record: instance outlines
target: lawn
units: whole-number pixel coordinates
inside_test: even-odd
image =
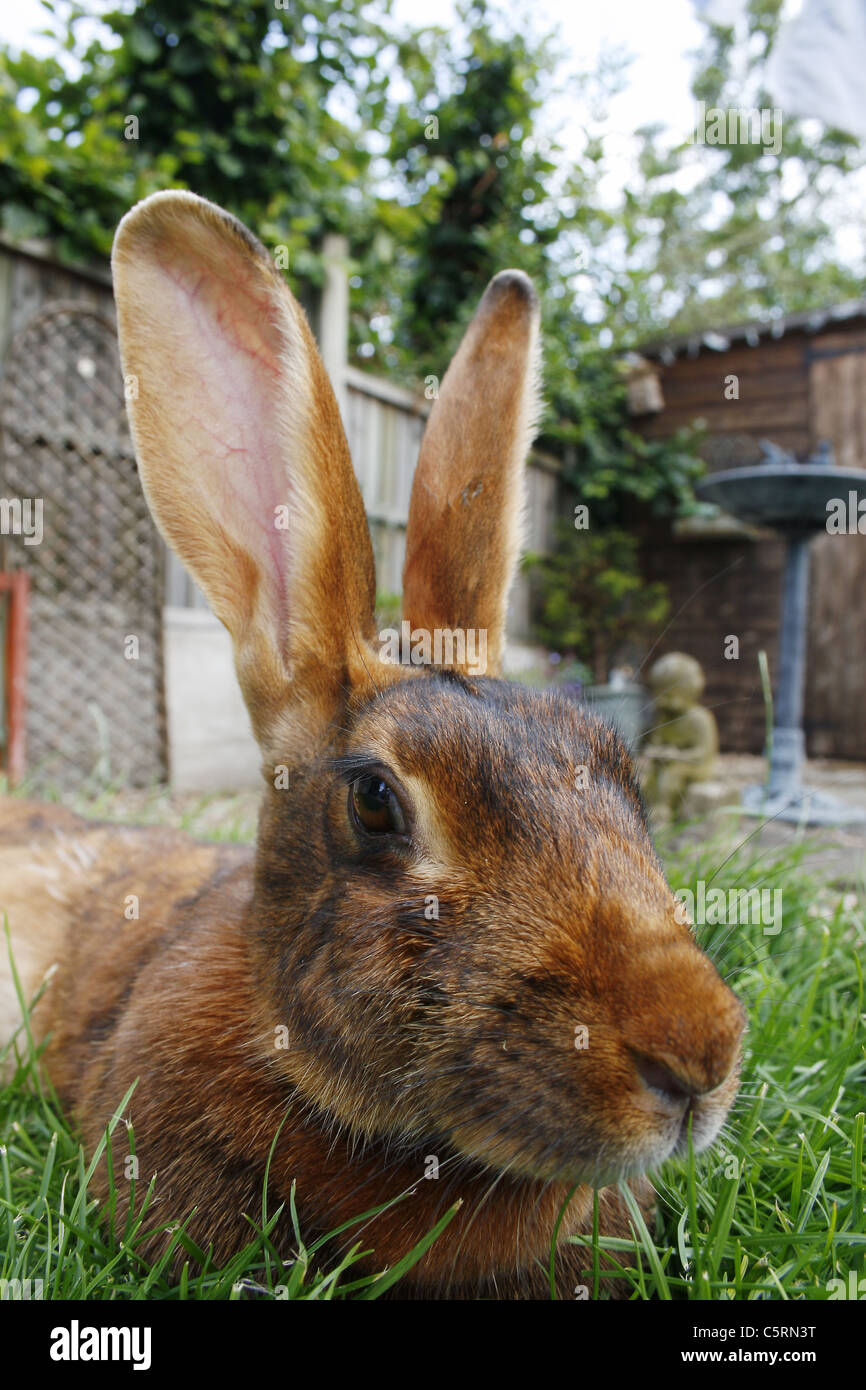
[[[807,841],[780,851],[760,847],[758,835],[739,843],[719,831],[711,841],[680,840],[664,853],[674,888],[768,889],[782,892],[783,916],[777,934],[766,934],[762,925],[703,927],[698,936],[747,1005],[750,1020],[741,1092],[721,1137],[707,1154],[667,1166],[655,1179],[660,1198],[656,1227],[648,1230],[636,1210],[633,1242],[601,1241],[623,1263],[634,1299],[830,1299],[846,1295],[866,1273],[866,1209],[863,1160],[866,1059],[862,955],[866,932],[866,893],[836,886],[812,866]],[[168,1279],[165,1260],[152,1267],[136,1252],[148,1197],[125,1229],[114,1230],[111,1209],[100,1211],[87,1186],[98,1155],[88,1161],[44,1081],[23,1031],[16,1044],[20,1059],[16,1078],[0,1094],[0,1279],[29,1281],[32,1296],[99,1299],[376,1298],[400,1279],[400,1268],[359,1278],[352,1250],[335,1269],[318,1243],[307,1247],[296,1221],[292,1259],[284,1265],[267,1236],[275,1215],[264,1204],[245,1250],[223,1268],[212,1268],[179,1227],[173,1240],[206,1262],[203,1273],[191,1257],[178,1283]],[[91,808],[101,815],[166,821],[215,838],[252,838],[254,821],[250,799],[174,801],[154,796],[117,798]],[[586,1239],[586,1292],[604,1297],[606,1281],[598,1241]],[[118,1096],[115,1123],[122,1125],[126,1098]]]

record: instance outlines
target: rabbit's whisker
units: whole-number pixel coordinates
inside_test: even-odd
[[[730,564],[717,573],[710,576],[690,594],[670,620],[649,649],[634,674],[637,676],[649,660],[670,629],[688,606],[703,590],[741,565],[744,557],[739,557]]]

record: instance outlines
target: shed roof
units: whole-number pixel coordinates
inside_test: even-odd
[[[644,356],[657,359],[666,365],[683,356],[695,357],[704,351],[725,352],[738,342],[755,347],[763,340],[780,338],[791,332],[818,333],[836,324],[859,318],[866,318],[866,297],[819,309],[788,315],[781,315],[717,330],[703,330],[666,339],[656,340],[643,346],[640,350]]]
[[[50,241],[42,239],[16,239],[0,234],[0,252],[12,256],[19,256],[51,266],[64,273],[76,276],[92,282],[111,287],[112,281],[108,258],[87,263],[83,261],[65,260],[59,257]]]

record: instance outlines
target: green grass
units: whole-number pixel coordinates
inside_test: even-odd
[[[688,887],[701,877],[720,888],[781,888],[784,920],[778,936],[765,936],[761,925],[708,927],[698,935],[748,1007],[750,1020],[741,1093],[723,1134],[709,1153],[667,1167],[655,1177],[660,1196],[658,1222],[648,1229],[635,1206],[633,1241],[585,1240],[588,1293],[604,1297],[612,1257],[621,1262],[633,1297],[671,1299],[828,1299],[832,1280],[866,1275],[866,1209],[863,1160],[866,1065],[863,976],[859,960],[866,935],[863,892],[842,894],[809,868],[806,844],[783,851],[760,851],[751,840],[730,857],[724,843],[670,852],[667,865],[674,887]],[[246,1248],[222,1268],[215,1268],[185,1235],[180,1212],[172,1241],[190,1256],[179,1280],[170,1279],[165,1258],[153,1267],[138,1252],[153,1193],[138,1193],[135,1216],[121,1230],[113,1220],[113,1201],[101,1213],[89,1190],[97,1155],[87,1159],[40,1074],[24,1030],[16,1041],[17,1075],[0,1096],[0,1279],[43,1280],[44,1297],[98,1299],[377,1298],[406,1271],[397,1269],[362,1278],[356,1266],[364,1245],[355,1243],[336,1268],[326,1264],[322,1240],[306,1246],[291,1203],[296,1241],[285,1265],[268,1237],[277,1213],[262,1207]],[[123,1125],[124,1097],[119,1097],[112,1131]],[[358,1213],[358,1227],[371,1213]]]
[[[95,1153],[86,1156],[40,1069],[29,1026],[29,1010],[18,989],[26,1021],[6,1052],[16,1059],[15,1075],[0,1093],[0,1245],[0,1279],[14,1281],[47,1299],[216,1300],[262,1297],[289,1301],[338,1298],[377,1299],[399,1280],[425,1252],[460,1208],[457,1201],[424,1239],[393,1268],[360,1276],[355,1269],[367,1248],[355,1241],[337,1263],[321,1264],[318,1253],[328,1240],[349,1233],[391,1203],[369,1210],[309,1245],[304,1240],[297,1216],[294,1185],[288,1203],[295,1239],[291,1258],[285,1261],[269,1238],[283,1207],[268,1211],[266,1170],[260,1220],[250,1222],[250,1241],[225,1265],[218,1268],[187,1234],[182,1220],[169,1224],[171,1236],[163,1256],[153,1265],[139,1253],[153,1199],[153,1180],[143,1195],[130,1191],[130,1212],[122,1227],[116,1219],[116,1191],[112,1180],[108,1202],[102,1207],[89,1191],[93,1173],[111,1147],[118,1126],[125,1128],[124,1153],[135,1154],[134,1130],[122,1117],[135,1087],[121,1099]],[[171,1279],[168,1269],[179,1249],[183,1263],[179,1280]]]
[[[91,819],[131,825],[166,825],[209,841],[252,843],[255,838],[261,795],[260,787],[237,793],[176,793],[161,785],[133,788],[118,780],[92,790],[82,788],[76,791],[47,780],[24,781],[11,788],[4,775],[0,774],[0,794],[62,805],[74,812]]]

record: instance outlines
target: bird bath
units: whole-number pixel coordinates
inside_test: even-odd
[[[745,522],[772,529],[786,541],[778,663],[769,772],[767,785],[746,787],[742,797],[747,812],[809,825],[839,825],[866,820],[866,813],[801,784],[805,745],[802,723],[806,655],[810,540],[827,527],[831,499],[843,499],[856,531],[859,505],[866,499],[866,471],[837,468],[829,445],[823,444],[813,458],[802,464],[766,440],[762,442],[765,458],[762,463],[710,475],[695,486],[699,496]]]

